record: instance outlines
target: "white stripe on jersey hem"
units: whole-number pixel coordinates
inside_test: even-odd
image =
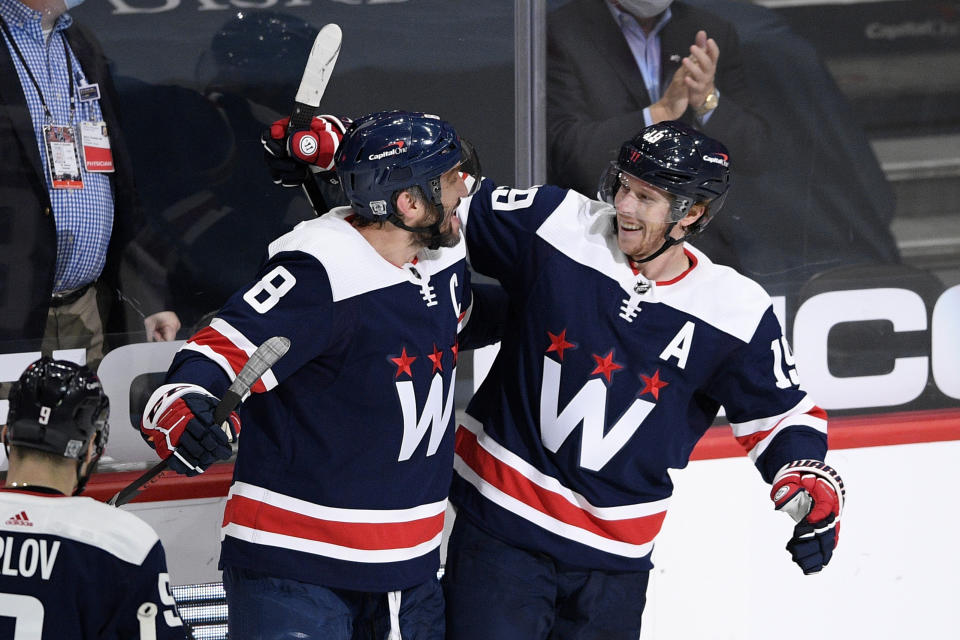
[[[214,318],[210,324],[210,328],[221,334],[236,347],[246,353],[249,359],[257,349],[256,345],[248,339],[238,330],[221,318]],[[268,391],[276,387],[278,383],[271,369],[268,369],[260,378],[266,389]]]
[[[508,495],[479,477],[459,456],[455,454],[454,467],[460,477],[471,484],[486,498],[497,505],[534,524],[557,535],[601,551],[629,558],[641,558],[652,552],[653,542],[637,545],[611,540],[549,516]]]
[[[412,547],[387,550],[356,549],[312,540],[254,529],[241,525],[230,523],[221,528],[221,541],[228,536],[254,544],[283,548],[346,561],[370,564],[399,562],[419,558],[436,549],[441,545],[442,531],[428,541]]]
[[[432,517],[445,512],[447,499],[406,509],[355,509],[328,507],[292,497],[244,482],[235,482],[230,488],[227,499],[237,495],[302,515],[319,519],[351,523],[378,524],[390,524],[407,522]]]
[[[808,412],[816,406],[812,399],[808,396],[804,396],[795,406],[780,414],[773,416],[761,418],[741,423],[731,422],[730,426],[735,437],[740,438],[771,429],[787,417],[796,414],[802,414]]]
[[[532,483],[558,495],[575,507],[603,520],[624,520],[645,517],[667,511],[670,502],[669,498],[656,501],[611,507],[599,507],[592,504],[583,496],[567,487],[555,478],[543,473],[532,465],[495,441],[484,430],[482,424],[468,414],[464,414],[461,425],[476,435],[478,444],[491,455],[519,473]]]

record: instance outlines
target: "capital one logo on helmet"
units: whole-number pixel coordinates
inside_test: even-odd
[[[368,160],[378,160],[384,157],[399,155],[408,151],[403,140],[398,140],[398,141],[388,144],[386,150],[368,156]]]
[[[725,167],[729,167],[729,156],[725,154],[718,153],[711,155],[706,155],[702,156],[702,159],[707,162],[721,165]]]

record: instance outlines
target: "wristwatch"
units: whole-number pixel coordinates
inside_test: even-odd
[[[717,107],[719,102],[719,94],[715,87],[712,92],[706,96],[703,104],[699,107],[695,109],[695,113],[698,117],[702,117]]]

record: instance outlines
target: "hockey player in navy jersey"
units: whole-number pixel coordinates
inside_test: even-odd
[[[453,459],[453,386],[462,330],[470,320],[473,299],[455,207],[469,194],[462,175],[471,172],[471,155],[450,124],[427,114],[387,111],[355,120],[345,133],[336,156],[337,171],[350,204],[303,223],[269,245],[268,258],[254,282],[231,297],[208,327],[191,337],[175,357],[165,382],[148,401],[141,429],[174,470],[191,475],[230,455],[227,432],[211,420],[218,399],[257,346],[275,334],[290,338],[291,349],[259,380],[241,411],[244,427],[223,520],[221,562],[228,601],[230,638],[300,637],[334,640],[360,637],[423,639],[444,638],[443,596],[437,577],[441,536]]]
[[[87,367],[45,357],[30,365],[11,389],[8,418],[1,434],[8,453],[9,465],[5,488],[0,489],[0,553],[4,563],[0,577],[0,638],[43,640],[134,640],[185,638],[184,629],[170,591],[164,551],[154,530],[136,516],[88,498],[78,497],[107,444],[109,404],[98,379]]]
[[[472,269],[500,280],[510,297],[504,338],[492,369],[469,404],[456,438],[455,475],[450,496],[458,512],[449,543],[444,579],[448,638],[515,640],[558,638],[637,639],[640,631],[653,544],[667,510],[672,488],[668,470],[686,466],[694,446],[724,407],[735,436],[771,488],[775,505],[797,521],[787,547],[805,574],[817,572],[832,558],[845,493],[839,475],[825,464],[827,416],[803,390],[769,297],[758,285],[683,242],[703,230],[719,210],[729,186],[729,157],[723,145],[676,121],[650,126],[622,146],[618,159],[604,172],[600,203],[568,190],[545,186],[511,190],[483,181],[478,193],[460,207]]]

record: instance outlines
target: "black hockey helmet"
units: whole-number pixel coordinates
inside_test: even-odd
[[[434,115],[417,112],[386,111],[373,113],[353,121],[341,141],[336,158],[336,167],[345,195],[356,214],[366,219],[376,221],[395,221],[396,213],[394,200],[397,193],[411,187],[419,187],[425,197],[435,206],[440,206],[440,176],[455,167],[474,177],[473,190],[480,186],[479,163],[470,145],[462,141],[451,124]]]
[[[729,155],[723,144],[679,121],[665,121],[647,127],[621,146],[617,161],[607,168],[601,178],[598,194],[600,199],[613,205],[617,190],[621,185],[621,171],[629,174],[674,196],[667,222],[674,223],[686,216],[692,206],[701,202],[709,205],[702,217],[687,229],[687,237],[700,233],[722,206],[730,184]]]
[[[109,436],[109,401],[97,376],[86,367],[67,361],[43,357],[30,365],[11,389],[9,402],[7,442],[14,446],[36,449],[82,461],[91,438],[95,443],[94,460],[98,460],[102,454]]]

